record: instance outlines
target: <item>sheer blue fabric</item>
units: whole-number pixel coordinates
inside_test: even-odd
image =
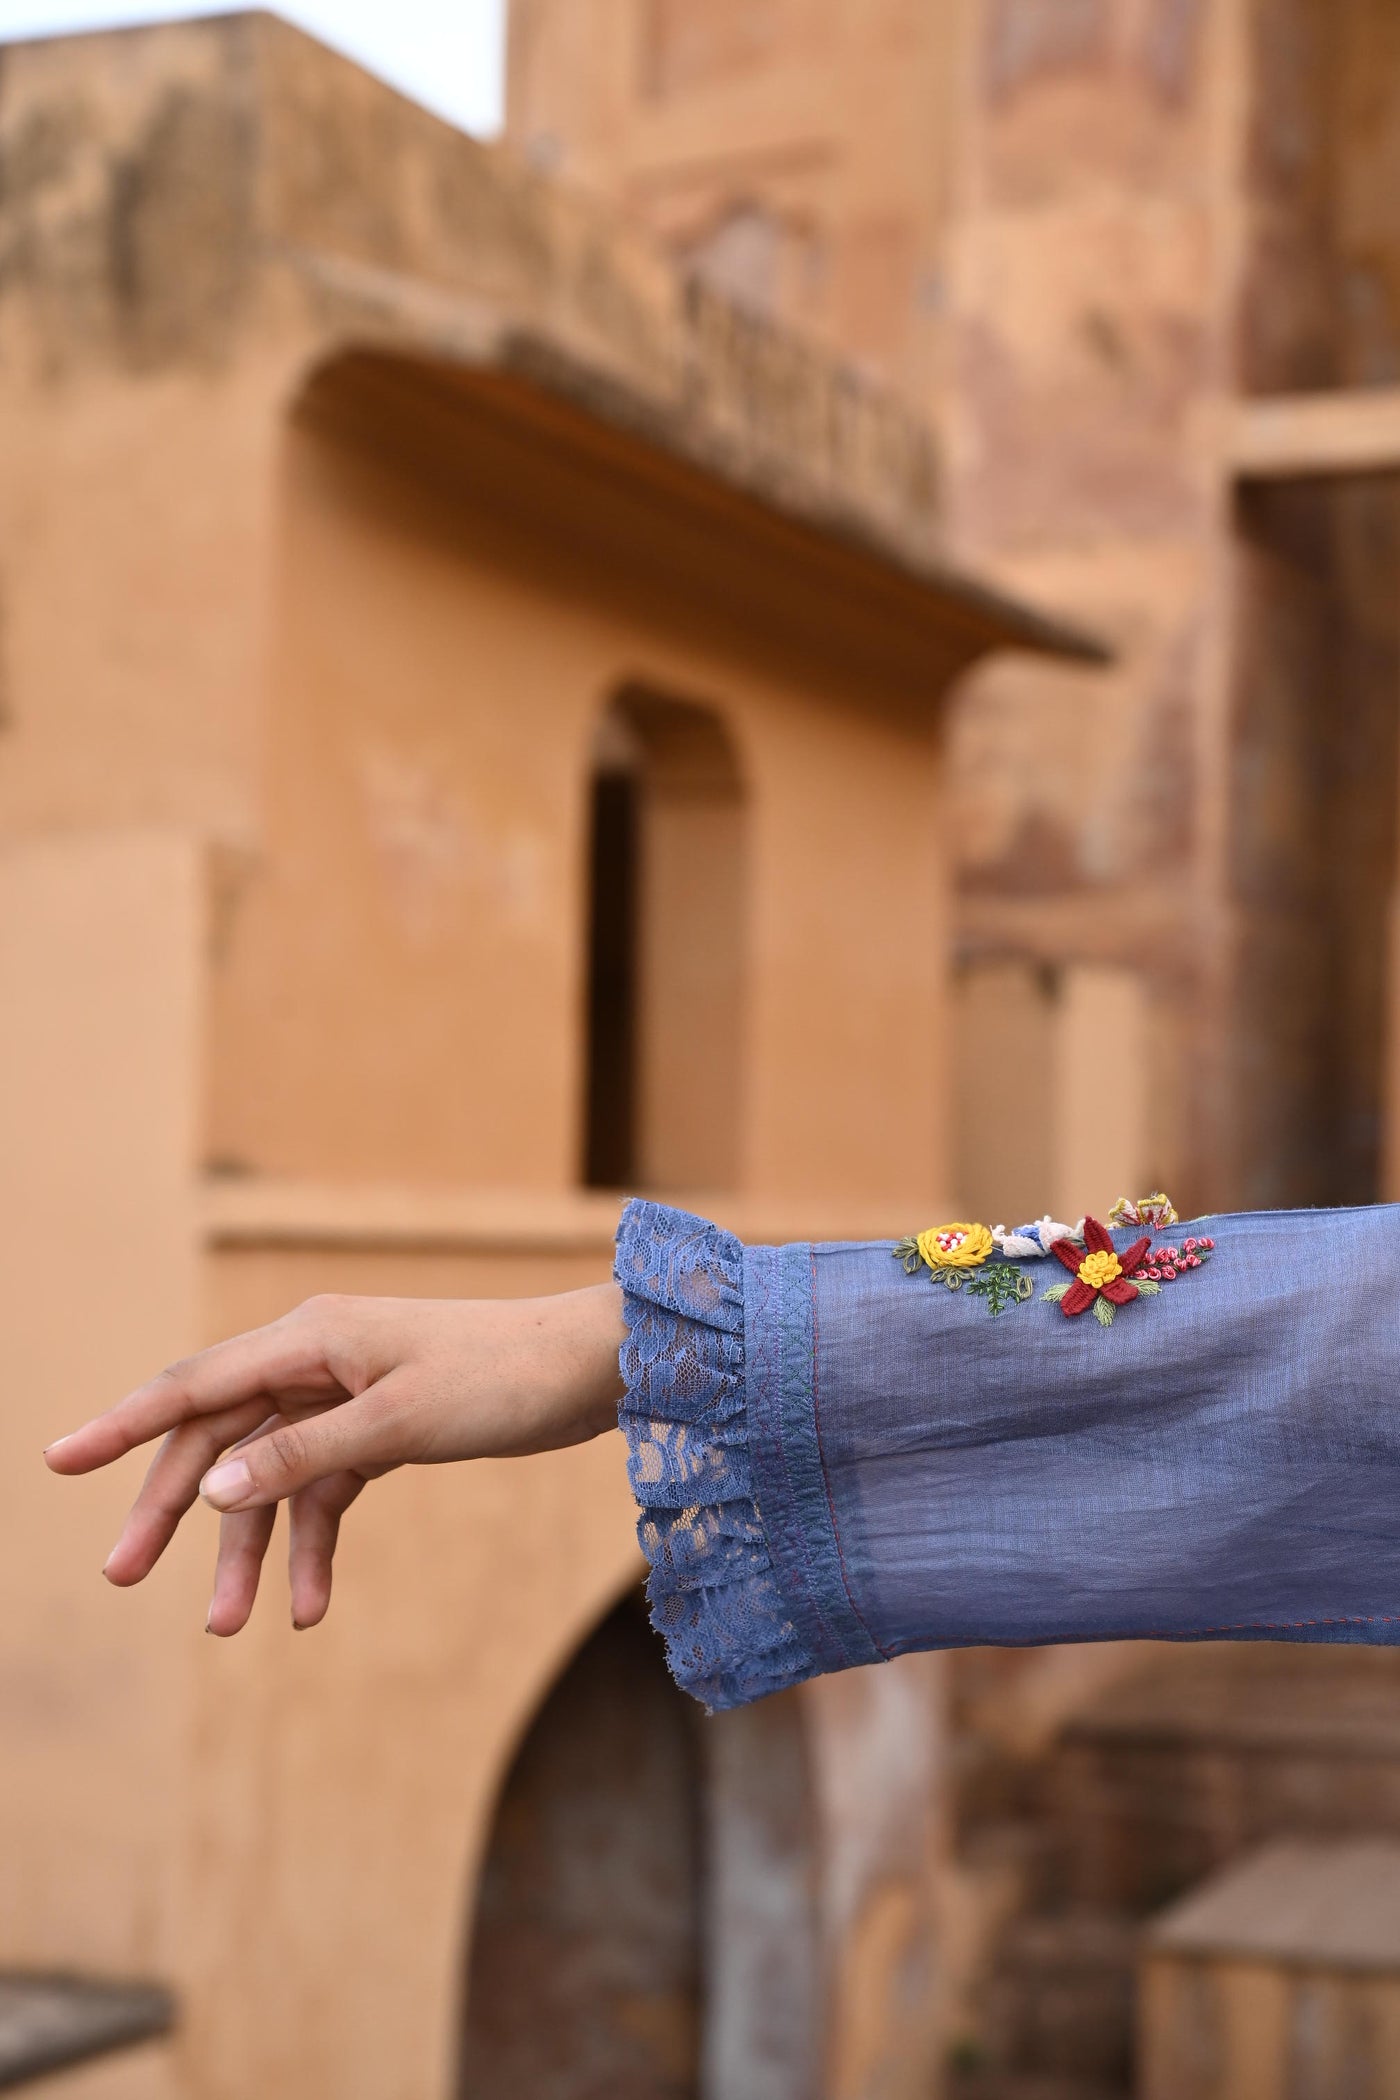
[[[654,1614],[679,1681],[714,1707],[731,1706],[811,1675],[922,1648],[1131,1638],[1400,1642],[1400,1208],[1236,1215],[1171,1229],[1171,1240],[1208,1230],[1218,1249],[1209,1265],[1122,1309],[1110,1328],[1064,1314],[1038,1294],[1065,1274],[1053,1261],[1025,1261],[1037,1297],[991,1318],[981,1301],[903,1272],[888,1243],[748,1248],[702,1221],[648,1202],[628,1205],[619,1235],[618,1275],[628,1298],[624,1414]]]

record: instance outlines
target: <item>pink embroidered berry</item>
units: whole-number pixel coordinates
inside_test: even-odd
[[[1164,1260],[1173,1264],[1177,1263],[1179,1259],[1179,1250],[1173,1247],[1167,1247],[1164,1251]]]
[[[1200,1257],[1192,1251],[1186,1255],[1183,1265],[1191,1269],[1199,1268],[1202,1264]]]
[[[1201,1249],[1207,1252],[1213,1251],[1215,1247],[1215,1242],[1213,1238],[1205,1237],[1200,1240],[1199,1245]]]
[[[1140,1282],[1148,1280],[1148,1271],[1144,1268],[1137,1268],[1132,1273],[1132,1280],[1135,1282]]]
[[[1195,1236],[1190,1236],[1184,1242],[1184,1249],[1187,1254],[1193,1254],[1196,1250],[1199,1242]]]
[[[1167,1281],[1175,1280],[1178,1272],[1174,1266],[1168,1264],[1163,1266],[1161,1272],[1162,1280]]]
[[[1162,1276],[1162,1271],[1160,1267],[1155,1265],[1149,1267],[1146,1272],[1149,1279],[1155,1281],[1160,1281]]]

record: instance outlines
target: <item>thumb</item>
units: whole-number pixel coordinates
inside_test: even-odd
[[[202,1499],[221,1512],[255,1509],[283,1500],[333,1474],[349,1470],[365,1474],[386,1470],[408,1457],[404,1418],[385,1379],[355,1399],[300,1422],[285,1422],[233,1450],[204,1476],[199,1486]]]

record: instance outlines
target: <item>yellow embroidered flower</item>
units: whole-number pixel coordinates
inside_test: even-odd
[[[915,1242],[919,1256],[931,1268],[972,1268],[981,1266],[992,1252],[994,1243],[991,1232],[981,1223],[957,1222],[920,1232]]]
[[[1078,1265],[1077,1274],[1079,1281],[1093,1290],[1099,1290],[1122,1274],[1122,1268],[1118,1256],[1113,1251],[1094,1251],[1087,1254]]]

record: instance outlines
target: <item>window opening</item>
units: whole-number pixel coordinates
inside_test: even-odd
[[[629,686],[610,705],[595,742],[590,797],[587,1035],[583,1169],[587,1185],[701,1192],[737,1187],[740,1172],[746,918],[746,804],[733,744],[716,710]]]

